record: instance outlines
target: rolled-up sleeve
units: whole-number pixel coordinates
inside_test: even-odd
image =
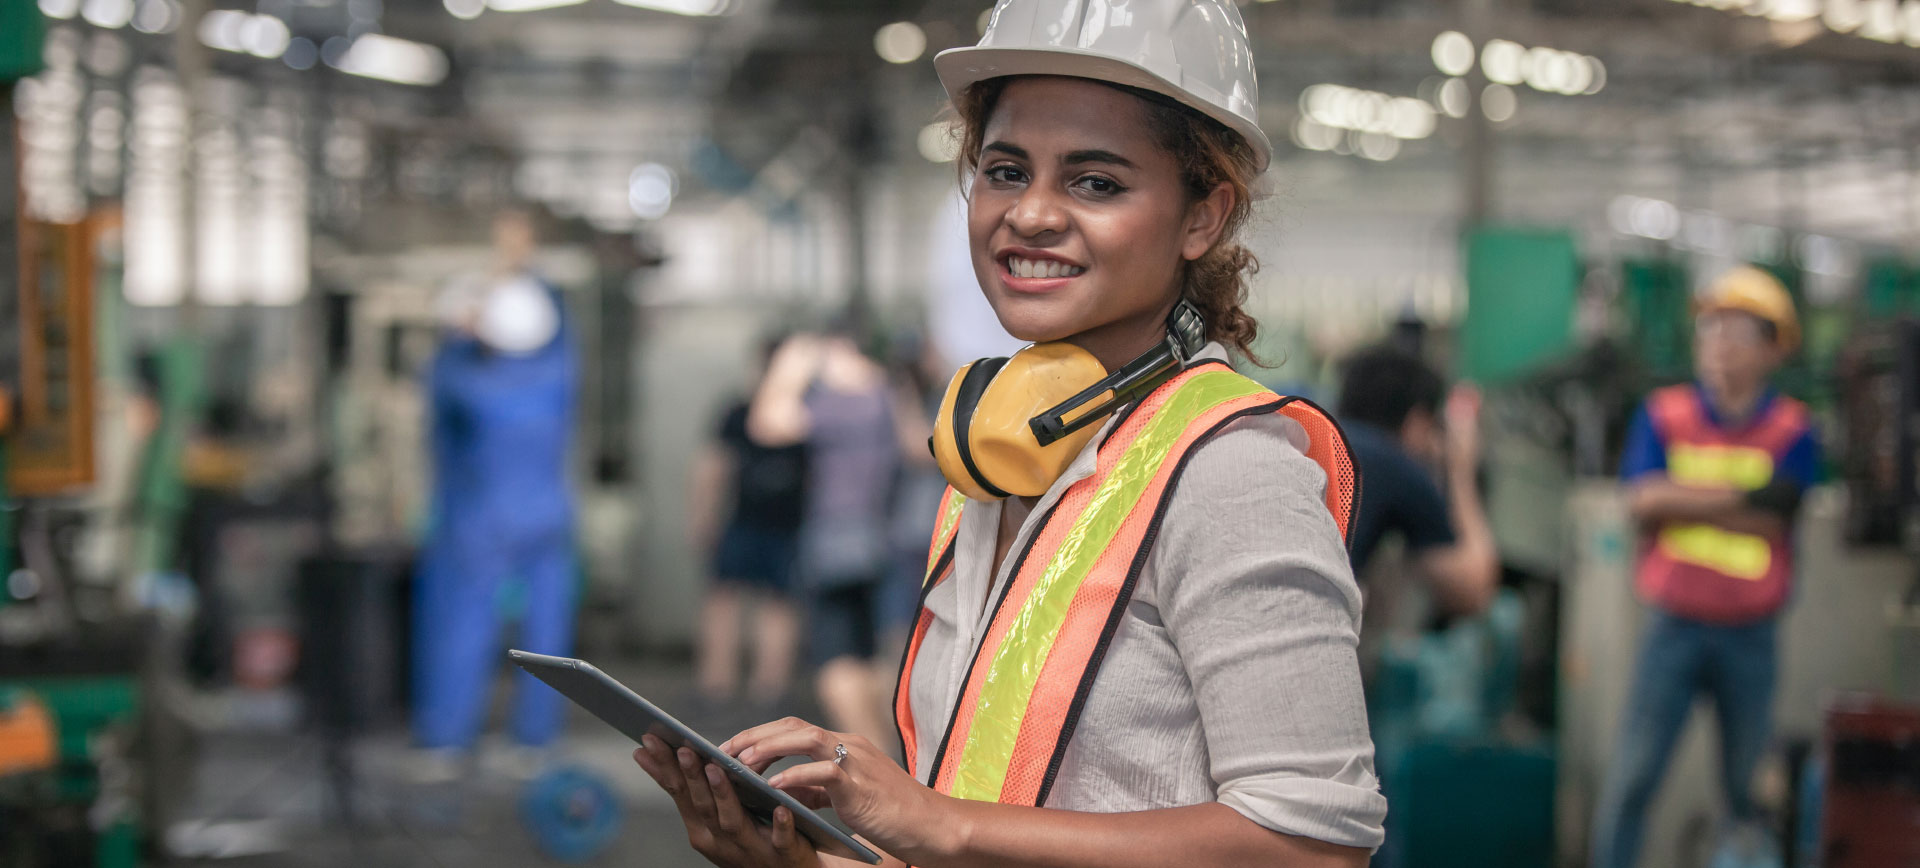
[[[1241,419],[1193,452],[1164,517],[1154,554],[1155,591],[1163,620],[1194,689],[1218,800],[1272,830],[1347,846],[1377,848],[1387,807],[1378,787],[1356,652],[1361,600],[1338,530],[1323,502],[1324,472],[1299,450],[1306,436],[1296,423],[1276,415]]]

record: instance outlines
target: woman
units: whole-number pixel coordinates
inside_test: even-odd
[[[1248,346],[1255,324],[1240,308],[1251,258],[1233,239],[1249,212],[1248,189],[1270,152],[1252,117],[1255,94],[1244,30],[1231,1],[1175,0],[1131,3],[1121,16],[1101,4],[1054,0],[1003,0],[979,48],[945,52],[935,61],[958,113],[969,188],[969,234],[976,273],[1003,326],[1019,339],[1084,351],[1113,372],[1176,340],[1169,323],[1196,309],[1212,343],[1188,356],[1178,374],[1102,424],[1040,496],[948,500],[896,708],[910,773],[868,741],[789,718],[741,732],[721,747],[759,770],[788,755],[810,759],[771,778],[809,805],[829,806],[895,866],[1361,866],[1380,841],[1385,807],[1374,778],[1355,653],[1359,600],[1342,545],[1343,510],[1329,509],[1326,453],[1339,442],[1331,425],[1301,427],[1287,404],[1209,360]],[[648,738],[635,759],[675,800],[696,849],[720,866],[843,864],[813,851],[781,810],[770,829],[745,819],[726,779]]]

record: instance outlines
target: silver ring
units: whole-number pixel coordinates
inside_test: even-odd
[[[834,748],[834,759],[831,761],[836,765],[841,765],[848,756],[848,752],[843,743],[837,743]]]

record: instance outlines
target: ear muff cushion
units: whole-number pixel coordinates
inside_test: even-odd
[[[970,367],[956,391],[952,412],[952,434],[960,462],[979,487],[994,497],[1004,499],[1009,494],[990,482],[973,460],[968,425],[982,397],[994,378],[1009,361],[1005,356],[980,360]]]

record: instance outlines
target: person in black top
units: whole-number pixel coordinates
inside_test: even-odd
[[[1351,533],[1351,558],[1356,575],[1361,575],[1384,537],[1397,531],[1403,538],[1410,559],[1448,614],[1473,614],[1489,605],[1498,586],[1498,555],[1473,477],[1479,449],[1477,395],[1469,388],[1456,388],[1450,398],[1440,377],[1421,358],[1402,349],[1384,346],[1361,351],[1347,362],[1337,415],[1361,474],[1362,487]],[[1437,465],[1445,470],[1445,492],[1429,468]]]
[[[757,640],[746,692],[750,702],[759,707],[773,706],[789,687],[799,635],[799,616],[790,593],[805,502],[808,461],[806,443],[768,447],[755,442],[748,432],[749,400],[735,401],[724,414],[714,439],[696,462],[687,499],[689,543],[696,551],[711,555],[711,578],[702,606],[696,679],[701,698],[715,704],[731,701],[737,690],[743,609],[751,597],[757,602],[753,633]],[[779,343],[773,340],[763,348],[762,368]]]

